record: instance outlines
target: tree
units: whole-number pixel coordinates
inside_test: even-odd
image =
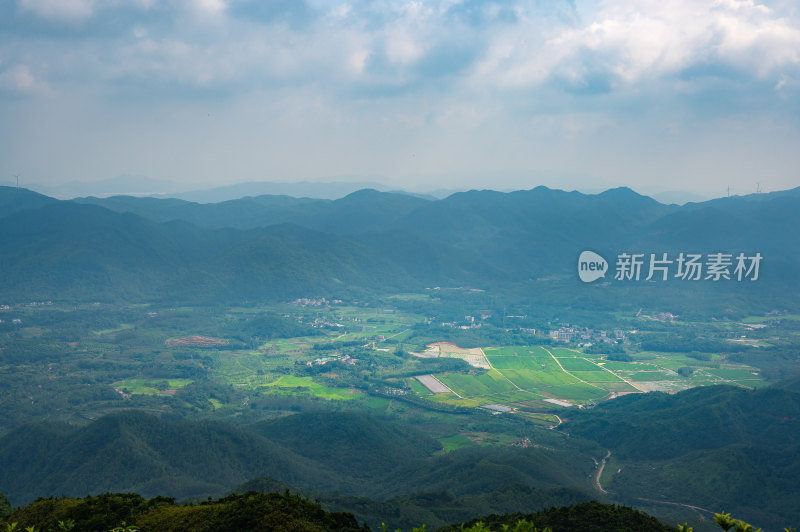
[[[735,532],[761,532],[761,528],[756,529],[755,527],[741,520],[738,520],[731,517],[730,513],[719,513],[715,515],[715,521],[719,527],[727,532],[731,530]],[[679,532],[693,532],[693,528],[686,524],[678,525]],[[784,528],[784,532],[797,532],[796,528]]]
[[[3,518],[7,516],[12,512],[12,508],[8,500],[4,494],[0,491],[0,518]]]

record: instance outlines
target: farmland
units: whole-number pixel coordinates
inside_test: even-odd
[[[512,408],[512,415],[542,426],[558,426],[558,417],[571,407],[587,407],[620,395],[653,391],[677,391],[692,387],[725,384],[753,388],[769,384],[762,369],[722,349],[716,352],[669,352],[653,348],[641,349],[639,340],[593,347],[556,343],[529,329],[510,330],[493,311],[475,310],[488,306],[485,298],[470,302],[474,293],[455,290],[433,294],[403,294],[386,299],[348,302],[307,299],[279,304],[219,308],[89,305],[78,307],[13,307],[3,310],[5,389],[4,405],[17,404],[2,420],[3,432],[23,421],[45,416],[68,420],[89,419],[119,409],[141,408],[190,416],[221,418],[234,415],[245,421],[281,416],[289,412],[320,408],[375,410],[401,416],[424,415],[437,418],[500,415],[500,411],[478,408],[484,405],[503,405]],[[712,337],[728,337],[760,319],[754,316],[741,324],[691,324]],[[613,316],[614,323],[653,327],[648,321]],[[415,378],[431,374],[443,386],[430,389]],[[764,328],[745,332],[765,336]],[[741,344],[732,349],[755,349]],[[678,332],[687,325],[673,325]]]
[[[123,394],[164,395],[174,395],[178,389],[182,388],[191,383],[191,380],[185,379],[128,379],[111,384],[115,389]]]
[[[552,410],[553,401],[543,405],[541,399],[557,399],[559,404],[585,406],[623,394],[653,391],[677,391],[701,385],[730,384],[750,388],[766,384],[754,368],[741,364],[720,365],[718,357],[705,363],[679,354],[665,354],[650,352],[640,353],[635,362],[619,362],[608,360],[604,355],[588,354],[576,349],[558,348],[547,348],[540,346],[515,346],[511,347],[489,347],[482,349],[492,369],[482,374],[444,374],[435,376],[452,390],[453,394],[437,393],[434,400],[470,406],[491,403],[510,405],[524,412],[538,412]],[[682,375],[676,371],[681,368],[691,368]]]

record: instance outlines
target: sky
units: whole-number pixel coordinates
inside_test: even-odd
[[[684,190],[706,195],[782,190],[800,185],[800,3],[795,0],[612,0],[599,2],[498,0],[383,1],[287,0],[0,0],[0,181],[49,185],[133,175],[177,182],[192,189],[250,181],[373,181],[408,190],[477,188],[518,189],[544,185],[563,189],[596,190],[623,185],[642,191]]]

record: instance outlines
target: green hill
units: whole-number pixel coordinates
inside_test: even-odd
[[[180,498],[219,495],[235,488],[250,490],[290,486],[329,501],[336,508],[347,508],[346,501],[358,501],[366,516],[375,516],[378,509],[397,508],[405,524],[422,507],[442,524],[450,517],[467,518],[480,508],[489,512],[543,508],[547,502],[565,504],[587,499],[592,459],[576,450],[488,446],[434,455],[440,444],[404,424],[353,413],[300,414],[242,429],[222,423],[163,419],[132,411],[106,416],[80,429],[63,424],[43,423],[21,427],[0,438],[0,489],[16,505],[42,496],[95,494],[110,491],[134,491],[148,497],[160,494]],[[270,480],[242,484],[251,478],[269,476]],[[457,498],[443,504],[440,493]]]
[[[132,411],[104,417],[82,429],[61,425],[43,424],[23,427],[8,434],[0,440],[0,489],[15,503],[26,502],[41,496],[62,495],[72,496],[110,491],[135,491],[146,496],[165,494],[181,498],[220,494],[254,476],[267,474],[297,485],[331,486],[336,484],[337,478],[322,466],[257,435],[220,423],[167,420],[138,412]]]
[[[674,395],[655,393],[624,397],[600,405],[589,412],[574,414],[561,428],[572,435],[592,438],[612,451],[618,471],[605,486],[613,497],[631,504],[642,504],[641,498],[732,511],[740,518],[769,527],[782,527],[800,520],[800,394],[778,389],[746,390],[723,386],[690,389]]]
[[[554,531],[587,532],[603,532],[607,531],[624,532],[668,532],[677,531],[675,527],[665,525],[653,517],[632,508],[593,502],[584,502],[569,506],[555,507],[529,514],[493,515],[462,524],[469,527],[480,521],[494,531],[502,531],[504,525],[512,526],[522,519],[541,529],[547,527]],[[438,532],[458,532],[462,525],[452,525],[440,528]]]
[[[0,518],[0,525],[15,523],[40,530],[61,530],[59,523],[71,522],[74,529],[83,532],[106,532],[123,524],[135,526],[143,530],[157,530],[161,532],[219,532],[264,531],[365,532],[370,529],[359,525],[351,514],[325,511],[318,504],[294,495],[274,493],[251,493],[230,496],[196,505],[176,505],[172,499],[160,497],[147,500],[136,494],[110,493],[102,495],[79,498],[52,498],[42,499],[14,511],[5,519]]]
[[[509,484],[483,494],[463,495],[457,496],[445,491],[415,493],[393,497],[385,500],[376,500],[364,497],[354,497],[323,495],[316,496],[326,509],[352,512],[360,522],[365,522],[374,529],[379,529],[384,522],[390,530],[400,529],[409,530],[424,524],[430,529],[461,521],[468,521],[482,515],[511,513],[524,514],[548,508],[574,504],[595,499],[595,495],[587,490],[572,488],[562,488],[540,489],[520,484]]]
[[[135,494],[112,493],[80,498],[46,498],[16,509],[4,519],[0,515],[0,526],[14,523],[39,530],[62,529],[61,524],[70,523],[73,529],[88,532],[105,532],[124,523],[145,530],[157,530],[167,532],[192,532],[213,531],[218,532],[265,531],[354,532],[371,530],[366,524],[359,525],[356,517],[349,513],[327,511],[319,504],[293,494],[247,492],[193,505],[178,505],[171,499],[160,497],[145,499]],[[594,502],[584,502],[567,506],[553,507],[533,513],[493,514],[462,525],[448,525],[437,529],[441,532],[451,532],[468,529],[479,522],[484,524],[483,530],[501,531],[504,525],[514,525],[523,520],[541,529],[548,527],[555,532],[668,532],[676,530],[643,513],[630,508]],[[407,531],[425,524],[424,513],[412,524],[402,529]],[[434,530],[429,525],[425,529]]]
[[[250,426],[250,430],[303,456],[328,463],[332,469],[342,473],[365,475],[374,478],[377,473],[384,473],[410,461],[425,458],[441,448],[441,444],[423,433],[402,425],[382,422],[365,413],[330,412],[294,415]]]

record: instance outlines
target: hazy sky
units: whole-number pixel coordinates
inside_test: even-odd
[[[738,193],[783,189],[800,185],[800,3],[796,0],[761,2],[753,0],[617,0],[597,2],[439,0],[433,1],[241,0],[0,0],[0,183],[19,173],[23,182],[52,185],[73,180],[92,181],[129,173],[201,186],[256,180],[372,180],[413,189],[476,187],[504,189],[539,185],[588,189],[625,184],[641,190],[680,189],[719,194],[729,185]]]

